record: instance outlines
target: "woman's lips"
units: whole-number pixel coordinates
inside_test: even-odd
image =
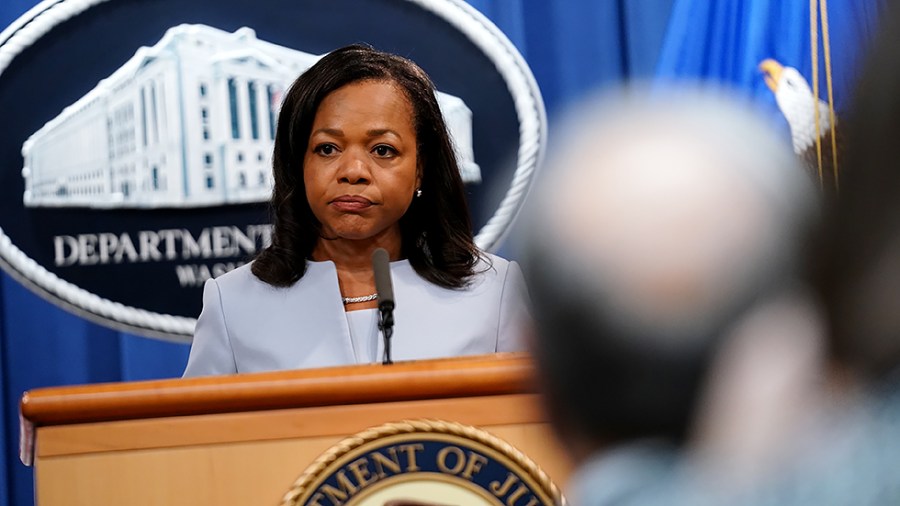
[[[343,212],[360,212],[374,205],[370,200],[360,196],[345,195],[336,198],[330,202],[330,205],[337,210]]]

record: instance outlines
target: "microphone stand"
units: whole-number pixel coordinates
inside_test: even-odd
[[[387,302],[379,305],[379,314],[378,329],[383,333],[385,351],[383,364],[393,364],[391,352],[391,337],[392,335],[394,322],[393,317],[393,308],[394,304],[391,302]]]
[[[395,305],[389,260],[389,256],[386,250],[382,248],[376,248],[372,254],[372,264],[378,303],[379,316],[378,327],[383,336],[385,353],[383,364],[392,364],[391,347],[391,339],[394,323],[393,312]]]

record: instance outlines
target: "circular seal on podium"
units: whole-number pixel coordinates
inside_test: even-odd
[[[481,429],[453,422],[433,420],[407,420],[371,428],[344,439],[321,455],[297,480],[283,499],[282,506],[447,506],[468,505],[513,506],[545,506],[565,504],[565,499],[546,473],[525,455],[508,443]]]

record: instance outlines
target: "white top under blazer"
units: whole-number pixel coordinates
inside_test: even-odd
[[[331,261],[310,262],[305,275],[291,287],[274,287],[258,279],[247,264],[206,283],[203,296],[203,308],[196,325],[185,377],[348,365],[367,361],[357,359],[339,287],[336,268]],[[469,286],[462,289],[442,288],[421,278],[406,260],[390,262],[395,300],[392,357],[394,361],[427,359],[523,350],[522,334],[527,316],[527,293],[518,264],[486,253],[492,265],[480,261]],[[379,362],[384,352],[383,340],[378,336],[375,356]]]

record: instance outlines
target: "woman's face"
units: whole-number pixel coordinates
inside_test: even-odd
[[[390,81],[361,81],[346,85],[330,93],[319,106],[312,127],[308,148],[305,154],[303,172],[307,199],[313,213],[322,226],[322,237],[329,239],[367,240],[376,239],[400,246],[399,220],[407,210],[420,183],[417,161],[417,144],[411,103],[401,89]]]

